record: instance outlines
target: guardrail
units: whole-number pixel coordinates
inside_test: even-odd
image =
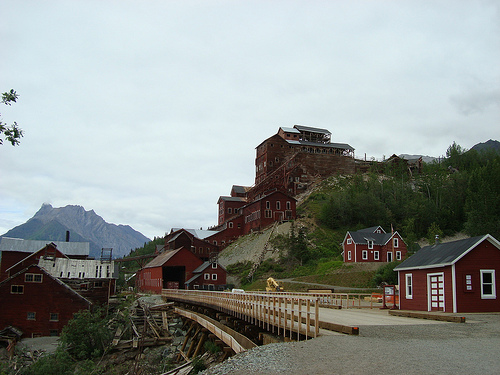
[[[295,298],[319,298],[320,307],[341,308],[349,309],[350,308],[380,308],[382,305],[382,296],[377,293],[325,293],[317,292],[319,293],[311,292],[279,292],[249,291],[245,293],[252,294],[254,293],[258,294],[292,296]]]
[[[239,293],[169,289],[162,289],[162,296],[167,299],[210,307],[267,330],[291,338],[295,333],[298,341],[301,335],[308,337],[317,337],[319,333],[319,309],[320,303],[319,298],[313,295],[292,295],[288,294],[280,295],[276,293]]]

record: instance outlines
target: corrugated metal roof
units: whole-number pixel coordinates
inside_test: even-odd
[[[305,126],[299,125],[294,125],[294,128],[300,131],[312,132],[317,133],[327,134],[331,134],[331,132],[329,130]]]
[[[309,146],[320,147],[331,148],[335,148],[347,150],[354,150],[354,148],[348,144],[342,143],[320,143],[305,141],[290,140],[286,140],[287,143],[296,145]]]
[[[287,127],[280,127],[283,131],[289,133],[293,133],[300,134],[300,131],[298,129]]]
[[[500,245],[496,239],[489,235],[479,236],[445,243],[440,243],[430,246],[423,247],[413,255],[394,268],[394,270],[398,271],[410,269],[431,268],[452,265],[483,241],[488,240],[500,249]]]
[[[238,202],[246,202],[246,198],[240,197],[222,196],[220,196],[219,200],[227,201]]]
[[[0,244],[0,251],[11,251],[33,253],[45,247],[47,244],[54,243],[59,251],[67,255],[89,256],[90,250],[90,244],[87,242],[68,242],[60,241],[38,240],[27,240],[15,238],[2,237]]]
[[[160,266],[162,266],[176,254],[183,248],[179,248],[179,249],[167,251],[159,255],[144,266],[144,268],[162,267]]]
[[[199,239],[204,239],[218,233],[218,231],[207,230],[203,230],[180,228],[172,228],[172,232],[176,232],[180,230],[184,230],[188,232],[194,236]]]

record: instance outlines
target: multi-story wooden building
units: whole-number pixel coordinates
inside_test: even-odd
[[[336,173],[354,174],[355,170],[354,148],[344,143],[331,143],[331,134],[328,130],[309,127],[296,125],[292,128],[281,127],[276,134],[257,145],[255,165],[256,169],[255,185],[248,193],[249,201],[270,189],[275,188],[293,196],[306,190],[310,183],[317,177],[326,177]]]
[[[406,244],[398,232],[386,233],[381,226],[377,226],[356,231],[348,231],[342,243],[343,251],[343,259],[345,263],[356,262],[391,262],[394,260],[401,260],[405,258],[407,254],[407,248]]]

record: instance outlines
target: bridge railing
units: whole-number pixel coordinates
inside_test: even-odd
[[[250,293],[293,296],[295,298],[319,298],[320,307],[343,308],[347,309],[352,308],[379,308],[382,302],[381,298],[378,298],[379,294],[371,293],[332,293],[310,292],[279,292],[250,291],[246,293]]]
[[[268,331],[291,338],[295,333],[298,340],[301,334],[308,337],[317,337],[319,333],[319,310],[320,302],[318,297],[314,296],[298,295],[263,293],[238,293],[190,290],[164,289],[161,295],[167,299],[196,304],[210,307],[260,327]]]

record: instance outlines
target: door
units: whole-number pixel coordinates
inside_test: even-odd
[[[428,292],[428,311],[445,311],[445,301],[444,278],[444,273],[437,273],[433,274],[427,274]]]
[[[387,262],[392,262],[393,260],[393,253],[391,252],[387,252]]]

